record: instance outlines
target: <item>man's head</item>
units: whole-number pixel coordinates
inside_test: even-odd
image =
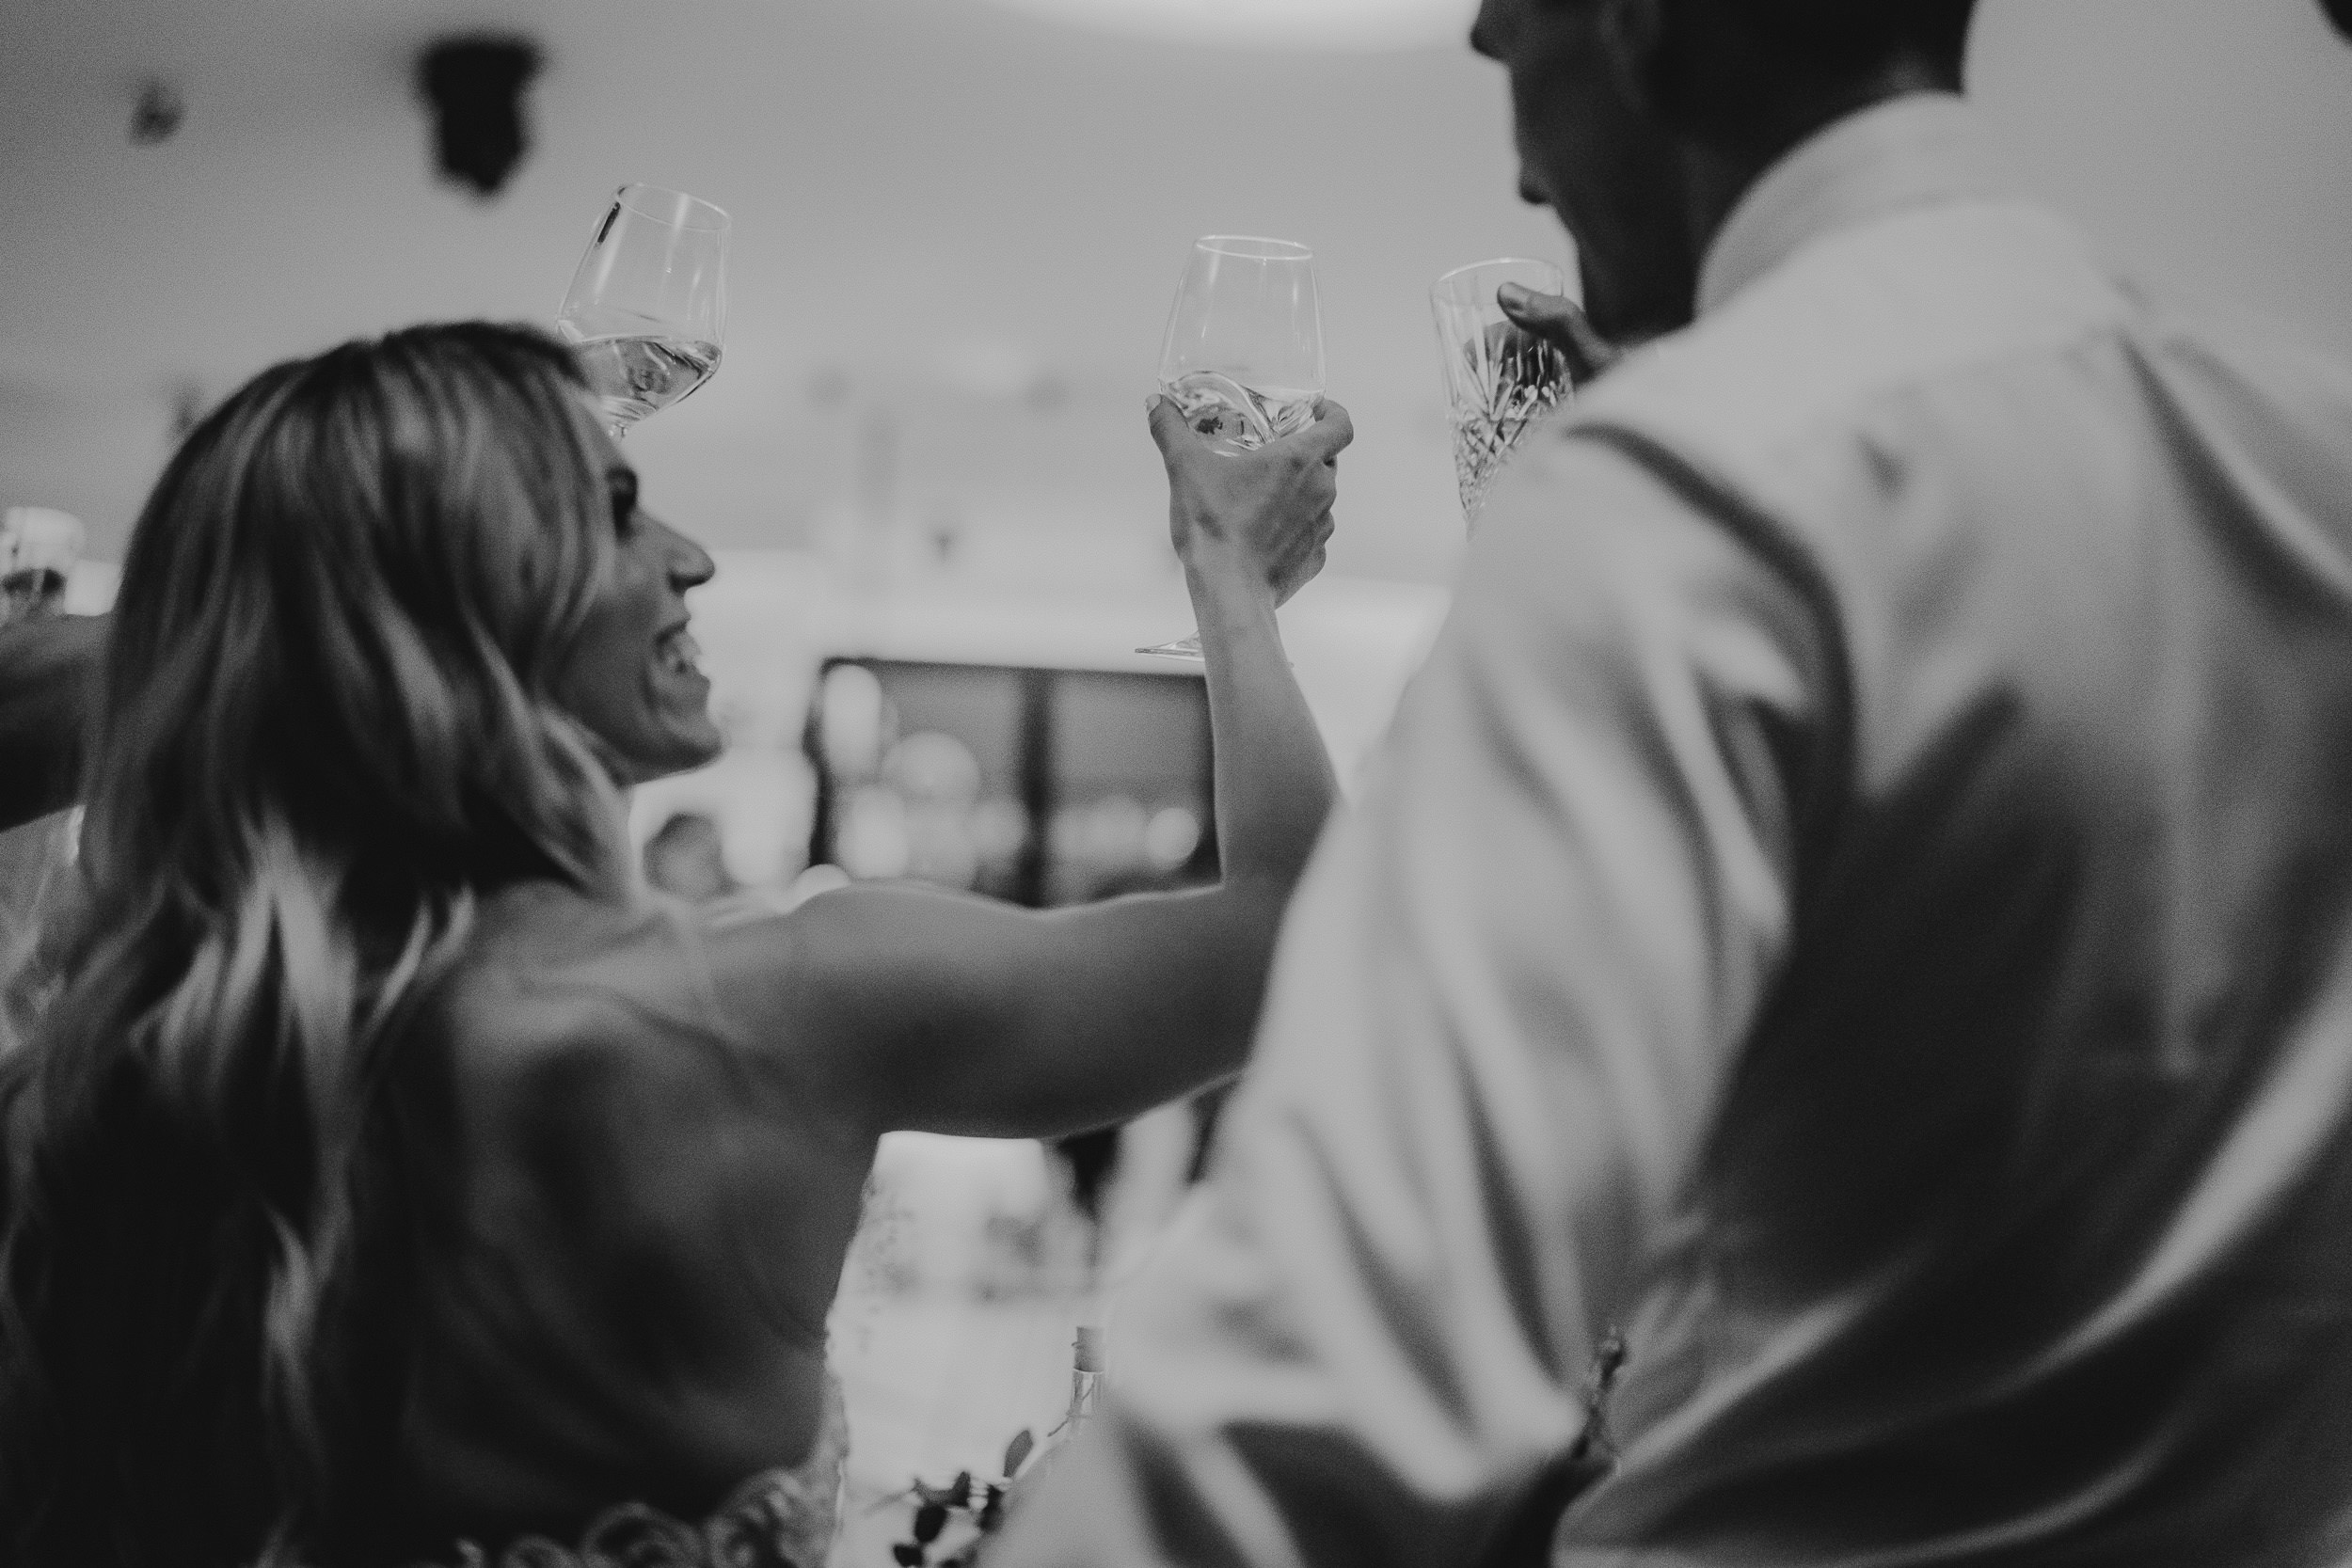
[[[1509,71],[1524,197],[1554,207],[1580,245],[1587,309],[1600,331],[1616,338],[1644,338],[1688,322],[1704,246],[1747,183],[1797,141],[1851,111],[1908,90],[1957,87],[1974,0],[1484,0],[1472,36],[1473,47]]]
[[[2340,32],[2352,40],[2352,0],[2321,0],[2322,6]]]

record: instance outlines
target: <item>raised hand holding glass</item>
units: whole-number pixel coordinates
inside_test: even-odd
[[[1317,290],[1311,250],[1290,241],[1215,234],[1197,241],[1177,291],[1166,334],[1159,373],[1161,388],[1180,407],[1196,435],[1215,449],[1229,452],[1248,451],[1311,424],[1326,378]],[[1197,660],[1202,657],[1198,635],[1136,650],[1140,653]]]

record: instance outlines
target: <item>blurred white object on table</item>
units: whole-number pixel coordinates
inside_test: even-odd
[[[63,611],[67,584],[79,560],[85,538],[83,524],[72,515],[47,508],[17,505],[0,513],[0,625]]]

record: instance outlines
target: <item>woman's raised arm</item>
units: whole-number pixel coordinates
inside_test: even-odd
[[[1151,424],[1168,468],[1171,537],[1184,562],[1206,657],[1222,879],[1213,890],[1134,896],[1043,913],[902,884],[854,887],[821,895],[779,920],[726,934],[734,972],[760,962],[761,1026],[836,1106],[857,1106],[872,1130],[920,1129],[986,1135],[1051,1135],[1114,1121],[1236,1071],[1246,1054],[1281,914],[1336,794],[1329,760],[1280,644],[1275,608],[1320,569],[1332,526],[1336,456],[1353,437],[1346,411],[1327,402],[1309,428],[1239,456],[1214,452],[1194,436],[1170,401],[1154,399]]]

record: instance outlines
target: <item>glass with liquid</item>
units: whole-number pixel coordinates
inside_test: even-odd
[[[1549,262],[1513,258],[1477,263],[1449,272],[1432,286],[1431,298],[1453,431],[1454,466],[1466,526],[1475,527],[1493,479],[1524,435],[1571,397],[1573,386],[1566,356],[1556,346],[1527,333],[1502,314],[1497,295],[1503,283],[1517,283],[1541,293],[1565,294],[1567,285],[1562,269]]]
[[[1176,294],[1164,341],[1159,375],[1161,389],[1180,406],[1195,434],[1216,450],[1230,453],[1252,450],[1310,424],[1325,384],[1325,360],[1312,251],[1292,241],[1213,234],[1196,242]],[[1202,657],[1198,635],[1136,651],[1194,661]]]
[[[635,422],[685,398],[709,378],[720,362],[725,307],[725,261],[732,219],[723,210],[684,193],[633,183],[618,190],[583,254],[556,319],[558,336],[573,344],[616,438]]]

